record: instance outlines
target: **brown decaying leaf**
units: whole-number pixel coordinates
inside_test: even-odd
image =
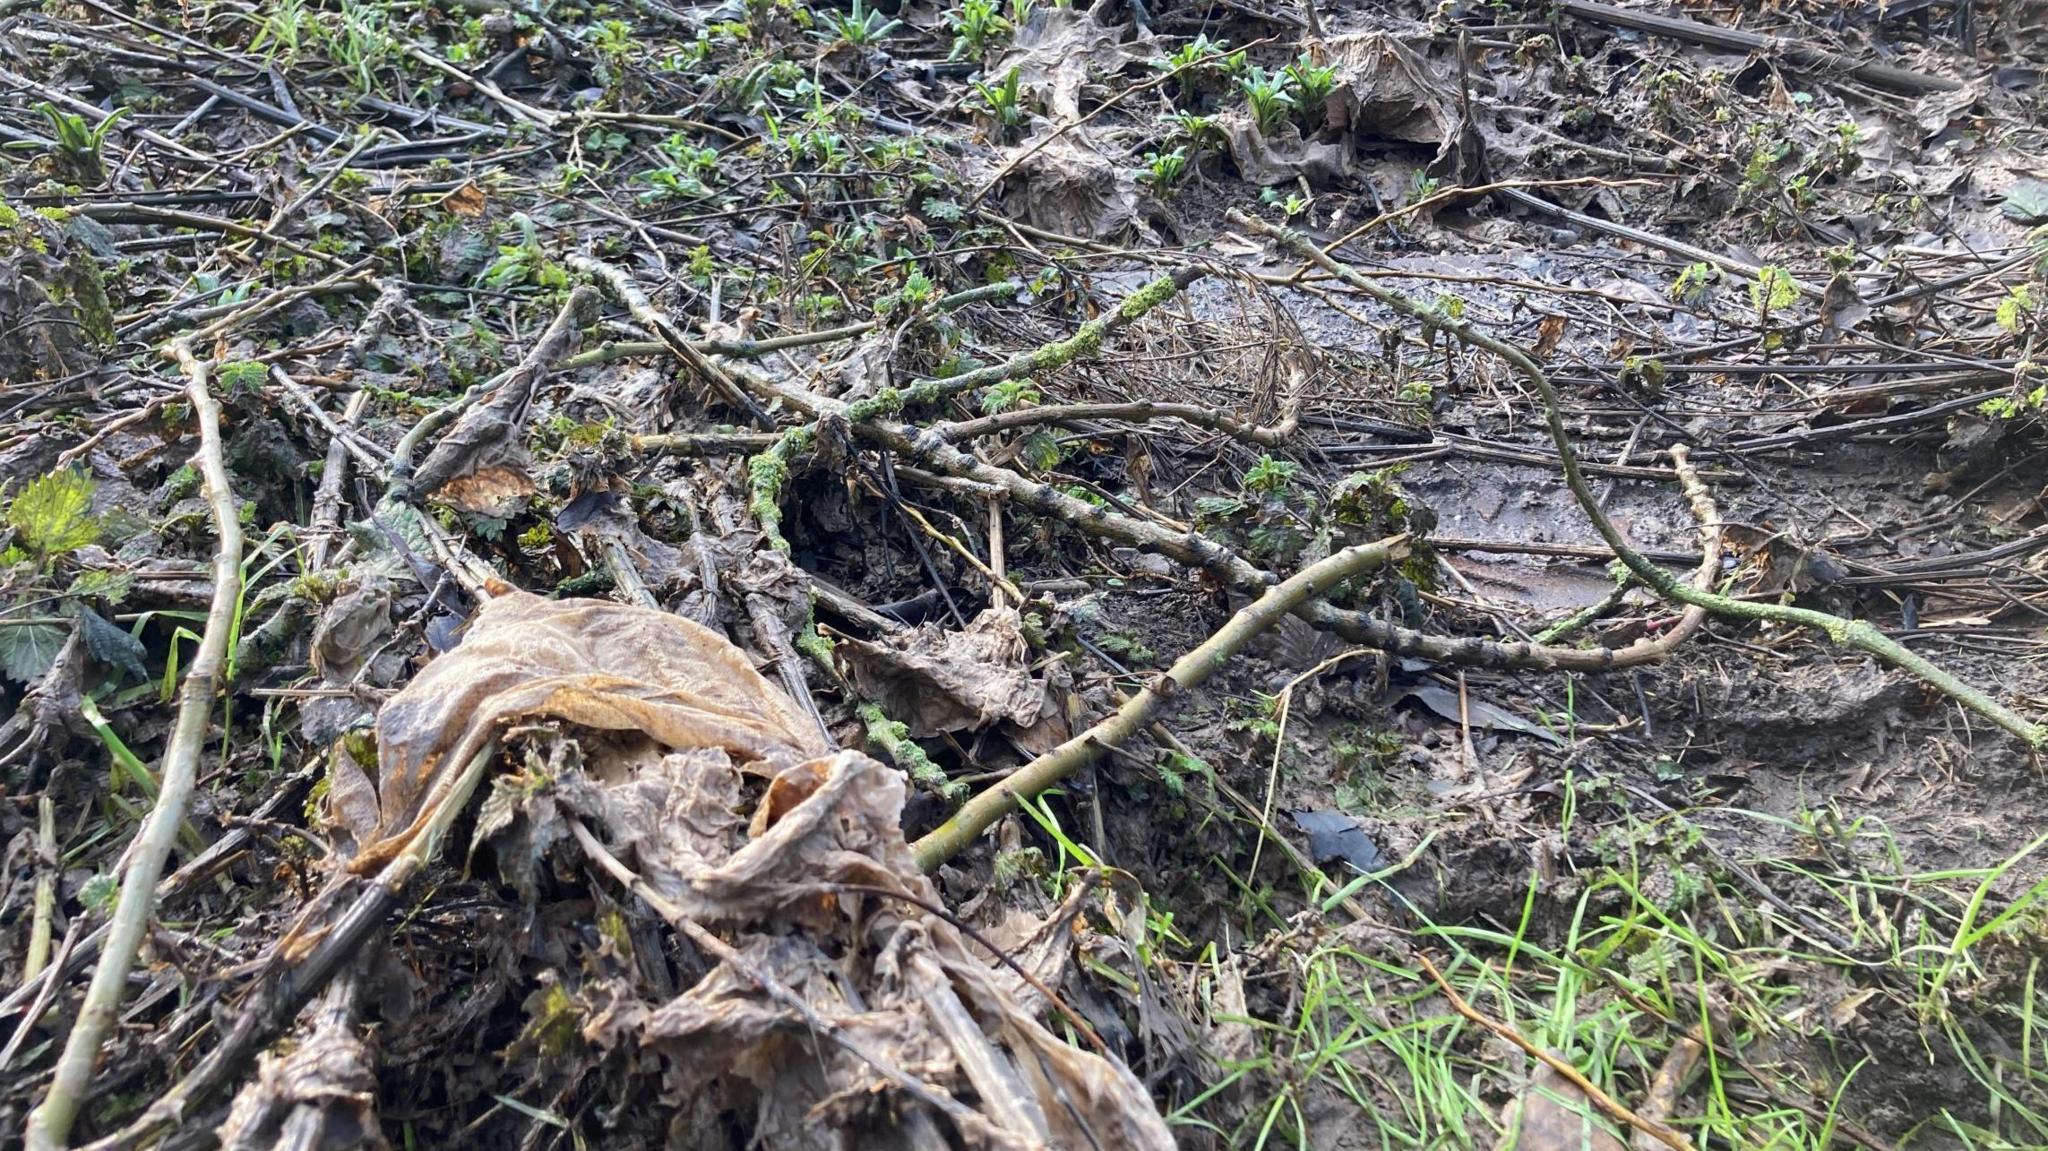
[[[780,1148],[940,1144],[935,1118],[862,1052],[875,1053],[977,1111],[986,1124],[958,1128],[955,1145],[969,1147],[1109,1147],[1164,1151],[1174,1145],[1142,1084],[1119,1062],[1069,1046],[1038,1022],[1031,999],[930,908],[941,896],[915,864],[901,830],[905,777],[860,753],[825,748],[799,712],[721,635],[657,610],[593,601],[558,602],[511,590],[483,604],[462,646],[431,664],[379,714],[379,792],[374,826],[360,830],[356,870],[401,848],[444,796],[442,782],[511,722],[546,718],[567,726],[581,751],[550,758],[531,784],[496,791],[478,821],[478,837],[534,857],[547,853],[571,819],[602,830],[605,851],[630,864],[665,916],[716,931],[738,953],[680,992],[649,1002],[622,984],[576,1011],[584,1039],[596,1049],[654,1049],[665,1059],[667,1089],[753,1113],[753,1145]],[[1015,620],[996,616],[968,635],[969,650],[1012,670],[1022,661]],[[740,822],[747,773],[770,777],[749,825]],[[799,994],[809,1015],[768,989],[771,985]],[[1057,926],[1039,937],[1057,951],[1066,937]],[[1038,955],[1033,965],[1056,972],[1056,956]],[[923,1131],[905,1144],[889,1136]],[[362,779],[344,792],[361,798]]]
[[[1124,27],[1099,21],[1088,6],[1058,7],[1043,5],[1015,34],[1010,50],[986,73],[999,81],[1015,68],[1022,87],[1042,100],[1056,118],[1069,123],[1081,117],[1080,95],[1091,76],[1109,77],[1129,67],[1141,66],[1154,52],[1149,34],[1124,42]]]
[[[555,363],[576,349],[581,327],[595,318],[599,298],[593,288],[578,286],[527,355],[498,381],[488,396],[463,413],[419,465],[411,480],[418,491],[475,514],[505,518],[517,511],[535,489],[524,471],[529,460],[523,443],[534,394]]]
[[[1070,132],[1040,148],[1035,140],[1008,151],[1003,164],[1017,164],[1004,179],[1006,207],[1034,226],[1059,233],[1103,240],[1140,225],[1140,195],[1131,169],[1114,163],[1087,143],[1086,129]]]
[[[765,775],[826,751],[800,711],[756,672],[744,656],[721,636],[681,617],[594,600],[550,601],[515,589],[483,603],[460,648],[428,665],[404,690],[387,702],[378,717],[379,770],[376,826],[350,829],[364,847],[350,867],[360,873],[372,872],[410,842],[430,812],[442,786],[506,724],[518,719],[551,718],[598,730],[639,732],[664,748],[723,748],[745,767]]]
[[[365,1044],[347,1020],[346,1012],[323,1009],[309,1038],[286,1054],[266,1053],[260,1061],[256,1076],[238,1092],[218,1134],[223,1151],[267,1151],[284,1146],[309,1151],[381,1151],[388,1146],[376,1114],[376,1077]]]
[[[1047,709],[1045,685],[1031,675],[1026,665],[1029,651],[1016,611],[996,607],[980,614],[963,630],[949,630],[932,624],[872,642],[850,637],[838,641],[837,649],[857,689],[892,718],[904,723],[915,738],[978,729],[1004,720],[1029,729]]]
[[[1440,150],[1455,142],[1458,118],[1451,93],[1456,86],[1443,83],[1414,51],[1383,31],[1333,37],[1327,44],[1328,64],[1337,70],[1337,84],[1328,101],[1326,120],[1340,135],[1438,145]]]

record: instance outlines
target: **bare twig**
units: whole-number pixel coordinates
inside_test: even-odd
[[[714,361],[683,335],[682,329],[654,306],[628,270],[587,256],[572,253],[563,260],[566,265],[605,286],[640,324],[656,334],[665,348],[709,383],[722,399],[746,412],[759,427],[770,431],[776,427],[774,419]]]
[[[1783,57],[1803,66],[1830,72],[1842,72],[1877,87],[1912,95],[1959,91],[1967,86],[1952,78],[1928,74],[1881,63],[1854,59],[1799,40],[1715,26],[1688,19],[1624,8],[1594,0],[1561,0],[1557,8],[1562,14],[1600,24],[1636,30],[1724,50],[1765,53]]]
[[[217,537],[213,566],[213,598],[199,644],[181,688],[176,720],[164,755],[158,798],[131,848],[108,938],[45,1097],[30,1117],[26,1144],[35,1151],[52,1151],[64,1147],[127,984],[127,978],[155,905],[155,888],[185,815],[196,781],[199,756],[206,739],[208,718],[221,680],[241,584],[242,534],[223,456],[219,406],[209,388],[210,363],[199,358],[186,338],[174,339],[164,351],[187,375],[187,392],[201,431],[198,463]]]

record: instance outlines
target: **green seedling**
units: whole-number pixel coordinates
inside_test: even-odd
[[[1269,74],[1259,67],[1251,66],[1239,80],[1240,88],[1244,93],[1255,122],[1262,132],[1273,132],[1288,120],[1297,105],[1285,73]]]
[[[128,108],[117,108],[96,125],[91,125],[83,115],[66,112],[47,101],[35,106],[49,124],[56,141],[56,158],[62,172],[83,186],[96,187],[104,183],[106,178],[101,152],[107,134],[126,115]]]
[[[1021,84],[1018,69],[1012,68],[1000,83],[992,86],[982,82],[976,82],[973,87],[984,103],[984,110],[994,122],[1000,132],[1006,134],[1024,125],[1027,116],[1023,106]]]
[[[1308,53],[1304,53],[1284,69],[1284,75],[1293,86],[1296,100],[1310,127],[1320,127],[1327,100],[1335,92],[1336,68],[1317,65]]]
[[[813,34],[827,41],[862,49],[872,48],[902,27],[902,21],[889,18],[879,11],[868,8],[864,0],[853,0],[851,10],[845,13],[831,12],[823,16],[822,27]]]
[[[1006,42],[1014,29],[1013,23],[1002,14],[1000,0],[962,0],[961,6],[948,15],[948,23],[955,36],[949,59],[983,59],[993,49]]]
[[[1182,146],[1165,153],[1148,152],[1143,156],[1147,168],[1141,178],[1156,190],[1165,190],[1177,183],[1184,172],[1188,161],[1187,147]]]

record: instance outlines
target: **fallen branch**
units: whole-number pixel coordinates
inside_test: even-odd
[[[883,326],[878,319],[829,329],[758,339],[684,341],[701,355],[759,359],[780,351],[855,339],[871,333]],[[667,341],[610,341],[565,360],[560,366],[565,370],[596,365],[634,357],[658,355],[671,349]],[[1006,279],[942,297],[927,306],[927,314],[950,312],[974,303],[1014,296],[1023,290],[1022,282]]]
[[[885,387],[874,396],[848,404],[835,404],[826,410],[857,427],[891,416],[907,408],[937,402],[976,388],[1045,373],[1098,353],[1107,335],[1136,321],[1209,273],[1204,268],[1186,267],[1147,283],[1124,299],[1118,307],[1082,324],[1071,336],[1044,344],[1000,363],[950,377],[920,379],[903,388]],[[816,420],[786,431],[774,444],[748,460],[749,508],[774,546],[787,552],[788,544],[780,530],[780,501],[795,459],[814,444],[821,425]],[[742,373],[738,364],[726,364],[736,379]],[[817,415],[815,407],[797,406],[808,414]]]
[[[1240,591],[1263,593],[1277,578],[1229,548],[1195,531],[1178,531],[1097,506],[1011,470],[990,465],[952,446],[934,431],[873,415],[848,427],[860,439],[975,489],[967,494],[982,497],[1005,496],[1016,506],[1055,518],[1091,534],[1112,539],[1206,569]],[[1640,640],[1624,648],[1577,648],[1424,633],[1318,601],[1309,601],[1295,609],[1304,619],[1349,641],[1395,654],[1470,666],[1594,672],[1621,669],[1659,661],[1670,652],[1664,640]],[[813,422],[784,435],[806,434],[824,416],[850,419],[849,405],[774,378],[754,364],[727,362],[723,369],[755,395],[807,417]],[[756,475],[752,487],[755,495],[778,492],[788,473]],[[749,463],[786,466],[786,456],[772,448]],[[917,469],[899,465],[898,474],[911,478]],[[789,442],[778,436],[776,448]]]
[[[755,424],[765,430],[775,430],[775,420],[713,360],[700,351],[668,316],[655,307],[629,271],[589,256],[570,254],[563,259],[566,265],[605,286],[641,325],[654,333],[669,352],[706,380],[722,399],[748,414]]]
[[[976,795],[942,825],[913,844],[913,856],[921,869],[930,872],[1027,800],[1085,767],[1150,723],[1176,694],[1199,686],[1248,643],[1312,597],[1320,596],[1346,579],[1405,557],[1408,537],[1398,536],[1344,549],[1312,565],[1270,589],[1109,716]]]
[[[196,783],[198,760],[207,736],[208,721],[221,681],[241,587],[242,537],[240,523],[223,457],[219,406],[209,387],[210,363],[199,358],[186,338],[178,338],[164,349],[188,377],[186,391],[199,425],[200,445],[197,461],[217,536],[213,567],[213,594],[200,642],[181,686],[174,727],[164,754],[157,799],[131,847],[105,946],[43,1101],[28,1119],[27,1146],[34,1151],[55,1151],[65,1146],[123,995],[142,938],[154,910],[157,883],[186,813]]]
[[[1552,216],[1590,231],[1662,251],[1677,258],[1707,264],[1750,281],[1760,280],[1764,274],[1761,266],[1723,255],[1714,251],[1658,234],[1562,207],[1533,194],[1517,188],[1500,189],[1498,194],[1509,201]],[[1822,298],[1824,289],[1804,280],[1788,277],[1787,281],[1802,295],[1814,299]]]
[[[2035,724],[1864,622],[1806,608],[1742,600],[1686,585],[1635,549],[1608,517],[1585,478],[1563,419],[1561,398],[1540,365],[1520,347],[1422,305],[1404,294],[1380,285],[1337,262],[1299,232],[1231,210],[1229,220],[1274,239],[1398,313],[1436,325],[1466,343],[1502,357],[1528,381],[1541,398],[1550,435],[1558,453],[1566,484],[1603,540],[1630,571],[1660,595],[1725,617],[1793,624],[1818,630],[1838,644],[1865,652],[1920,678],[1923,682],[1987,718],[2035,749],[2048,748],[2048,727]]]

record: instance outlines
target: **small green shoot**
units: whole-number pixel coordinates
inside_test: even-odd
[[[962,0],[961,6],[947,15],[948,23],[955,37],[948,59],[984,59],[991,51],[1007,42],[1014,29],[1012,22],[1003,15],[999,0]]]
[[[1025,124],[1027,116],[1023,103],[1019,71],[1013,67],[1000,83],[992,86],[979,80],[972,86],[983,102],[985,111],[1001,133],[1007,135]]]
[[[1271,133],[1288,121],[1296,106],[1286,73],[1269,74],[1262,68],[1252,65],[1238,80],[1256,124],[1262,132]]]
[[[86,188],[95,188],[105,183],[106,176],[101,150],[107,135],[128,112],[127,107],[117,108],[94,126],[82,115],[65,111],[48,102],[35,105],[50,125],[56,144],[56,156],[61,172]]]
[[[881,12],[868,7],[865,0],[853,0],[850,11],[843,13],[833,11],[823,15],[821,28],[814,30],[813,35],[832,43],[845,45],[859,49],[871,49],[903,26],[900,20],[891,19]]]
[[[1188,160],[1187,147],[1181,146],[1164,153],[1147,151],[1144,156],[1146,167],[1140,178],[1156,190],[1163,191],[1170,188],[1178,182],[1186,168]]]

